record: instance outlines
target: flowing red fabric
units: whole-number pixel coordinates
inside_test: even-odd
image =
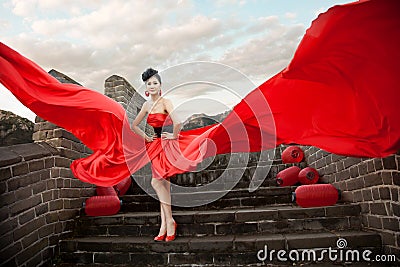
[[[369,0],[333,7],[318,17],[307,31],[288,67],[248,94],[221,123],[189,131],[182,131],[178,140],[162,140],[158,138],[153,142],[145,143],[143,138],[131,131],[124,110],[121,105],[98,92],[72,84],[61,84],[33,62],[1,43],[0,48],[0,81],[25,105],[39,116],[68,130],[95,152],[88,157],[76,160],[72,163],[71,168],[75,176],[83,181],[101,186],[113,186],[151,161],[153,173],[156,178],[165,178],[178,173],[193,170],[199,161],[215,154],[234,152],[254,152],[273,148],[277,145],[291,143],[315,146],[336,154],[363,157],[384,157],[397,152],[400,148],[400,113],[398,108],[400,79],[397,68],[400,61],[400,3],[396,0]]]

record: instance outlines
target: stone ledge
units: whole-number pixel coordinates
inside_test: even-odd
[[[29,161],[33,159],[41,159],[46,156],[59,155],[59,151],[53,147],[43,142],[38,143],[32,143],[22,144],[5,147],[0,147],[0,167],[2,167],[10,165],[24,161]]]
[[[0,167],[2,167],[20,162],[22,159],[22,157],[18,155],[18,154],[12,151],[10,151],[9,147],[1,147],[0,150]]]

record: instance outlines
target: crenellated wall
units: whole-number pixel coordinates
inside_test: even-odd
[[[317,169],[322,176],[321,181],[327,183],[331,183],[342,191],[342,199],[347,202],[359,203],[361,207],[362,221],[363,228],[379,232],[381,234],[385,253],[400,256],[400,205],[399,201],[400,189],[400,154],[389,156],[385,158],[362,158],[339,156],[314,147],[302,147],[305,151],[306,161],[309,166]]]

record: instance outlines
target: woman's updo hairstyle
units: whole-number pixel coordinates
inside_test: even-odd
[[[150,78],[153,76],[155,76],[160,83],[161,85],[161,79],[160,75],[159,75],[157,70],[150,68],[149,68],[144,72],[142,74],[142,78],[143,82],[145,82]]]

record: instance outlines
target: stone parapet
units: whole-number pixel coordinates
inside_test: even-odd
[[[0,148],[0,239],[0,262],[6,266],[38,266],[49,261],[56,252],[59,240],[71,234],[71,227],[82,206],[82,202],[89,196],[94,194],[94,187],[84,183],[74,178],[69,167],[72,160],[67,157],[63,156],[61,152],[45,142],[32,143],[17,145]]]
[[[336,155],[314,147],[304,147],[307,164],[311,167],[316,168],[322,177],[320,181],[332,184],[342,191],[342,199],[347,202],[355,203],[359,203],[361,207],[361,211],[363,228],[381,233],[384,248],[386,253],[390,254],[394,254],[400,257],[400,207],[399,201],[400,189],[400,153],[383,158],[367,158],[349,157]]]

